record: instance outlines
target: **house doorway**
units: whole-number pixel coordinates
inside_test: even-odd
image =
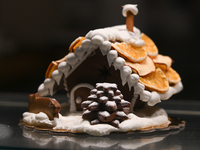
[[[95,88],[94,87],[94,86],[89,84],[83,83],[77,85],[71,90],[70,95],[70,112],[82,111],[81,104],[84,101],[88,99],[86,98],[90,95],[90,91]]]

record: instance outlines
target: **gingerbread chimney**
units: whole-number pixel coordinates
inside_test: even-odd
[[[128,5],[124,5],[123,8],[122,13],[125,18],[126,16],[126,26],[127,30],[133,32],[134,22],[134,15],[137,15],[138,12],[137,5],[126,4]]]

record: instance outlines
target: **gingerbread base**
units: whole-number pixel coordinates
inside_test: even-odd
[[[153,128],[139,130],[127,132],[112,132],[111,134],[121,133],[125,134],[142,133],[147,133],[159,131],[166,131],[171,130],[184,128],[186,123],[185,121],[178,118],[172,117],[174,118],[170,118],[168,119],[172,122],[166,127],[155,128],[151,127]],[[48,133],[46,134],[59,135],[64,136],[72,133],[77,134],[83,134],[85,133],[76,132],[68,130],[62,129],[64,130],[58,129],[60,130],[55,130],[51,128],[45,128],[37,127],[29,125],[21,120],[19,124],[21,127],[27,130],[29,130],[35,132]]]

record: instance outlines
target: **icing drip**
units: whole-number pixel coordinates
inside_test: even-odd
[[[152,95],[151,92],[144,90],[142,94],[140,96],[141,100],[145,102],[148,102],[151,98]]]
[[[58,66],[58,70],[62,72],[63,74],[64,72],[65,78],[68,76],[68,73],[70,69],[70,66],[67,62],[63,61],[65,62],[61,62]]]
[[[137,99],[139,95],[138,94],[134,94],[133,99],[132,97],[131,103],[130,112],[133,112],[133,109],[135,105]]]
[[[111,43],[109,41],[105,41],[99,46],[101,51],[103,55],[105,55],[110,51],[111,47]]]
[[[161,102],[160,99],[160,97],[158,93],[153,91],[151,94],[151,99],[146,103],[150,106],[153,106],[157,103]]]
[[[131,75],[132,71],[130,67],[128,66],[123,66],[120,70],[120,74],[121,72],[120,76],[121,74],[122,83],[123,87],[126,83],[127,81],[127,78]]]
[[[129,90],[131,90],[131,87],[137,84],[139,79],[139,76],[136,74],[130,74],[132,75],[128,76],[127,80],[128,82]]]
[[[110,68],[112,64],[116,58],[117,58],[118,54],[116,50],[110,50],[107,55],[107,58],[109,65]]]
[[[76,48],[75,51],[76,54],[78,58],[78,60],[81,60],[85,52],[85,50],[81,47],[83,46],[80,46]]]
[[[76,54],[77,53],[71,53],[67,55],[66,60],[72,67],[72,69],[77,62],[78,62],[78,58]]]
[[[55,83],[55,81],[51,78],[47,78],[46,80],[45,78],[44,84],[44,88],[45,86],[48,90],[49,88],[49,93],[52,97],[53,93],[53,87]]]
[[[124,66],[125,62],[125,60],[121,57],[117,57],[114,61],[113,65],[114,65],[115,70],[119,69],[119,70]]]
[[[58,70],[55,70],[54,72],[53,70],[52,77],[56,82],[59,86],[60,82],[60,81],[62,77],[62,72]]]
[[[98,47],[97,45],[93,45],[91,41],[89,40],[91,39],[86,39],[82,41],[82,48],[86,51],[88,52],[86,53],[89,53],[94,50]]]
[[[40,96],[45,96],[50,94],[48,89],[46,88],[45,87],[43,82],[38,88],[38,92]]]
[[[134,86],[134,91],[135,89],[134,94],[140,94],[141,95],[144,90],[145,86],[143,84],[139,83],[138,82],[136,86]]]

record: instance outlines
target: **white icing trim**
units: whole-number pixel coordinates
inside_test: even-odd
[[[62,77],[62,72],[58,70],[54,70],[52,73],[52,77],[56,82],[59,86],[60,82],[60,81]]]
[[[125,62],[125,60],[121,57],[117,57],[114,61],[113,65],[116,71],[118,68],[119,70],[124,66]]]
[[[120,74],[122,82],[123,87],[126,83],[127,82],[127,78],[129,78],[130,74],[131,76],[132,70],[129,66],[123,66],[120,70]]]
[[[131,86],[132,87],[138,83],[139,79],[139,75],[137,74],[132,74],[127,78],[129,89],[130,90],[131,90]]]
[[[71,53],[67,55],[66,60],[68,63],[69,64],[70,64],[73,69],[74,65],[78,62],[78,55],[77,57],[76,53]]]
[[[49,93],[52,97],[53,93],[53,89],[55,82],[55,80],[51,78],[46,78],[44,81],[44,88],[49,90],[48,94]]]
[[[38,88],[38,92],[40,96],[45,96],[50,94],[48,89],[46,88],[45,87],[43,82]]]
[[[170,86],[168,91],[162,94],[163,93],[159,94],[160,95],[160,99],[162,100],[166,100],[170,98],[172,95],[177,93],[181,91],[183,88],[182,82],[177,83],[176,85],[172,86]]]
[[[78,60],[81,60],[85,52],[85,50],[81,47],[83,46],[78,46],[80,47],[77,47],[75,51],[77,52],[75,52],[78,58]]]
[[[108,51],[109,52],[111,48],[111,43],[109,41],[105,41],[100,45],[99,46],[99,47],[103,55],[107,55]]]
[[[139,95],[141,96],[140,99],[144,102],[148,102],[151,98],[152,97],[152,93],[146,90],[144,90],[142,94]]]
[[[118,55],[117,51],[115,50],[110,50],[107,54],[107,58],[109,65],[110,68],[113,62],[114,62]]]
[[[63,62],[61,62],[58,66],[58,70],[62,72],[65,76],[65,79],[68,75],[68,73],[70,69],[70,65],[65,61]]]
[[[93,36],[91,39],[92,44],[97,45],[98,45],[98,46],[103,44],[104,40],[103,37],[97,34],[98,35]]]
[[[161,102],[159,93],[158,93],[154,91],[152,92],[151,93],[151,99],[146,103],[150,106],[153,106],[157,103]]]
[[[142,95],[143,92],[145,87],[144,85],[138,82],[134,87],[134,94],[138,94]]]
[[[134,111],[133,109],[135,105],[137,99],[139,95],[135,94],[134,94],[132,99],[131,102],[130,111],[129,109],[130,113]]]
[[[70,47],[76,43],[77,41],[81,40],[82,37],[79,37],[77,38],[71,43],[69,47]]]
[[[94,89],[94,88],[95,87],[90,84],[86,83],[82,83],[77,85],[71,90],[70,95],[70,112],[76,112],[76,108],[74,96],[74,92],[79,88],[81,87],[85,87],[91,89],[91,90]]]

